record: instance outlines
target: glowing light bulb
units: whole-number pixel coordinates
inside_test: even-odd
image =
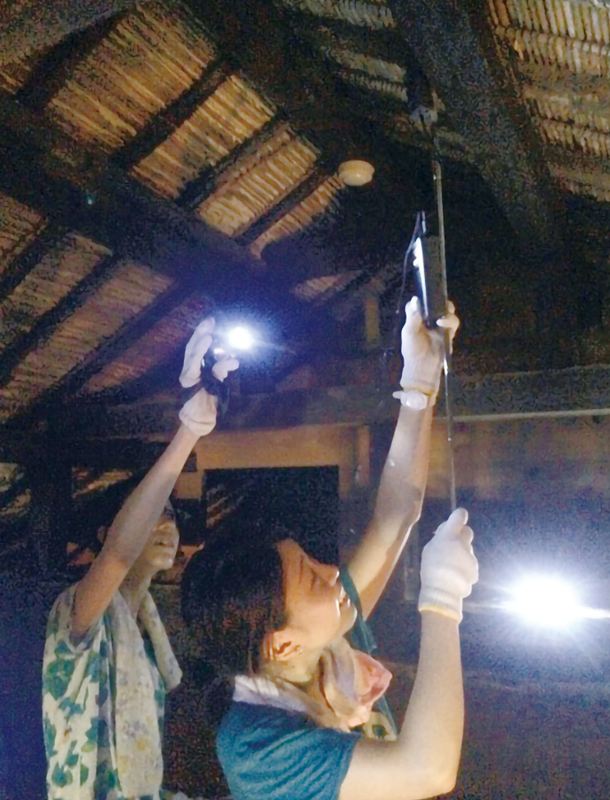
[[[582,616],[581,608],[575,593],[569,585],[560,579],[549,577],[532,577],[525,580],[513,590],[513,601],[509,603],[509,608],[518,613],[527,621],[535,625],[551,627],[565,627],[572,623],[577,617]]]
[[[230,330],[227,337],[231,348],[241,350],[249,350],[252,346],[254,342],[254,339],[251,332],[246,327],[239,326]]]

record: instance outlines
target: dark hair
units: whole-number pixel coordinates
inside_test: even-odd
[[[205,547],[192,558],[185,571],[182,581],[182,614],[205,659],[219,676],[227,678],[240,674],[255,674],[259,668],[261,646],[266,634],[281,627],[286,622],[282,565],[280,554],[275,544],[264,544],[249,548],[236,550],[235,542],[230,550],[226,545]]]

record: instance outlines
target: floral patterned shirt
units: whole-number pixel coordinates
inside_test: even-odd
[[[164,796],[160,786],[162,771],[161,739],[167,681],[162,676],[157,663],[159,655],[177,671],[171,674],[169,690],[180,680],[180,672],[164,632],[165,642],[170,654],[159,651],[158,643],[141,634],[122,597],[115,598],[102,617],[83,638],[77,641],[71,636],[71,614],[76,586],[71,586],[56,599],[48,621],[43,668],[43,717],[45,748],[48,762],[47,785],[49,800],[158,800]],[[128,761],[133,762],[145,750],[140,771],[153,776],[145,779],[146,793],[126,793],[121,787],[120,774],[127,776],[130,766],[121,765],[117,744],[122,726],[129,738]],[[153,613],[162,629],[152,598],[148,595],[148,614]],[[121,723],[117,723],[122,696],[127,699]],[[158,638],[153,619],[150,635]],[[117,661],[122,658],[123,673],[117,669]],[[121,696],[120,685],[127,685]]]

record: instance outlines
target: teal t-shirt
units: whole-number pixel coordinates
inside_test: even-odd
[[[355,744],[361,737],[361,733],[349,733],[318,727],[303,714],[267,705],[257,705],[233,701],[218,730],[216,745],[217,754],[234,800],[336,800],[348,769]],[[361,615],[360,601],[354,585],[347,571],[343,571],[341,577],[344,587],[358,611],[358,619],[349,636],[354,647],[370,653],[376,649],[372,635]],[[384,697],[379,705],[392,723],[390,712]]]
[[[355,744],[361,738],[359,734],[346,733],[331,729],[318,727],[303,714],[269,706],[237,702],[233,702],[218,730],[216,746],[217,754],[234,800],[337,800],[341,786],[347,772]]]

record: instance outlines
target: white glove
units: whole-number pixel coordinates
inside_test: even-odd
[[[184,388],[189,388],[197,384],[201,378],[201,371],[203,359],[212,342],[212,334],[215,324],[214,318],[206,318],[196,328],[186,347],[183,367],[179,381]],[[205,389],[201,389],[183,406],[179,413],[180,420],[191,431],[199,436],[207,435],[214,429],[217,417],[218,398],[208,393]],[[237,369],[239,365],[238,360],[225,353],[214,365],[212,372],[218,380],[224,381],[230,371]]]
[[[478,563],[472,548],[473,532],[466,524],[469,516],[465,509],[458,508],[451,515],[447,521],[440,525],[430,542],[423,549],[421,567],[421,587],[418,605],[419,611],[432,611],[447,616],[460,622],[462,618],[462,600],[470,595],[473,585],[478,581]]]
[[[400,381],[402,391],[393,393],[393,397],[400,399],[402,404],[415,408],[425,408],[430,397],[434,403],[439,390],[441,373],[445,355],[445,330],[449,331],[451,343],[459,326],[459,320],[454,313],[455,309],[452,303],[448,302],[448,313],[436,322],[440,329],[428,329],[423,321],[418,298],[414,296],[406,305],[406,320],[402,330],[401,341],[401,349],[403,360],[403,369]],[[418,405],[418,397],[421,401]]]

